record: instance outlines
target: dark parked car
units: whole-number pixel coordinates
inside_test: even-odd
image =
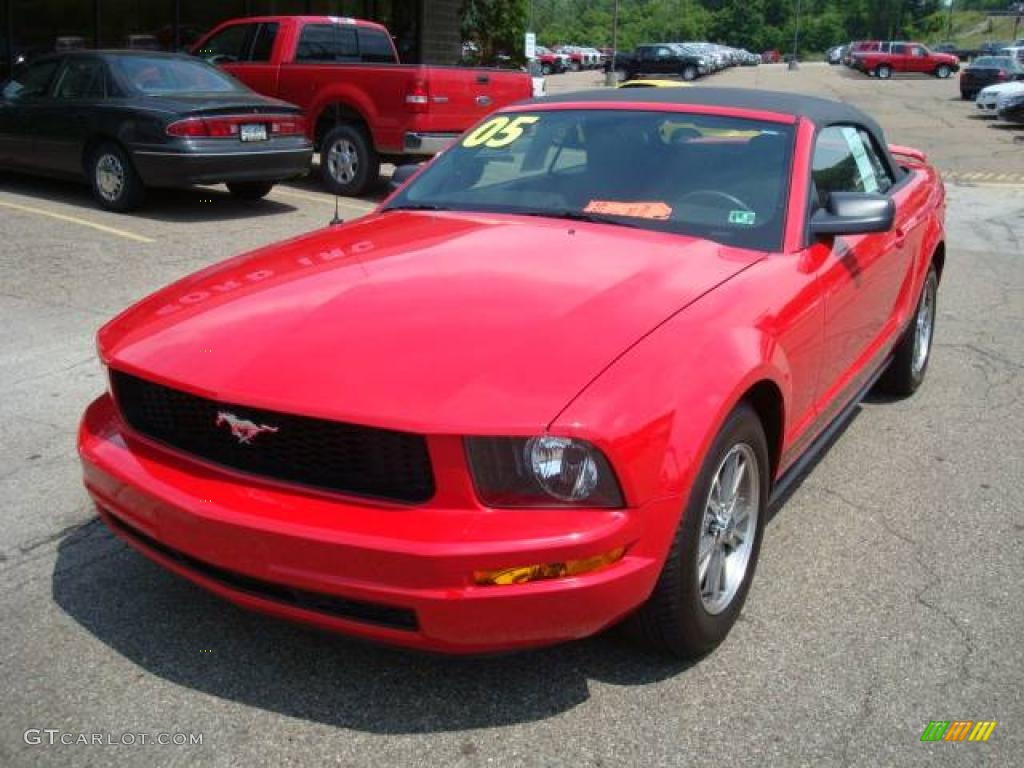
[[[987,86],[1007,82],[1024,80],[1024,66],[1013,57],[1005,56],[984,56],[978,58],[962,71],[960,77],[960,87],[961,97],[966,100],[975,98],[980,91]]]
[[[0,98],[0,164],[43,174],[88,179],[101,207],[124,212],[142,204],[146,187],[166,187],[225,182],[233,195],[247,200],[265,196],[276,182],[302,174],[309,166],[312,151],[298,107],[259,95],[212,66],[186,55],[127,51],[85,51],[41,57],[17,70],[3,86]]]
[[[1000,102],[998,114],[999,118],[1008,121],[1018,123],[1024,123],[1024,94],[1016,94],[1011,96],[1004,102]]]
[[[624,79],[632,79],[641,76],[655,76],[676,75],[687,81],[695,80],[706,70],[707,62],[698,54],[685,52],[676,45],[667,44],[644,45],[638,46],[633,53],[620,52],[616,58],[615,65],[616,69]]]

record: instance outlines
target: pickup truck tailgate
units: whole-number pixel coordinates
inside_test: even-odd
[[[429,107],[426,113],[431,131],[460,133],[483,117],[495,110],[532,96],[532,80],[528,73],[493,69],[432,66],[425,70],[429,97]]]

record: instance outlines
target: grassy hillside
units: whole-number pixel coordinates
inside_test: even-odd
[[[974,48],[986,41],[1014,41],[1014,17],[991,17],[977,11],[955,11],[953,15],[952,38],[947,37],[945,23],[938,35],[933,35],[933,42],[945,41],[950,39],[958,45],[965,48]],[[1024,36],[1024,23],[1017,32],[1017,37]]]

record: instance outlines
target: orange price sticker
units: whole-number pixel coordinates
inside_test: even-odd
[[[648,219],[657,220],[666,220],[671,216],[673,208],[663,202],[630,202],[593,200],[584,208],[584,213],[590,213]]]

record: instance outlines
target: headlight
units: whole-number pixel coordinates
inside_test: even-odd
[[[586,441],[565,437],[546,435],[529,438],[495,437],[472,437],[465,440],[470,469],[478,495],[485,504],[496,507],[562,507],[569,506],[611,508],[623,506],[617,480],[606,458],[596,447]]]

